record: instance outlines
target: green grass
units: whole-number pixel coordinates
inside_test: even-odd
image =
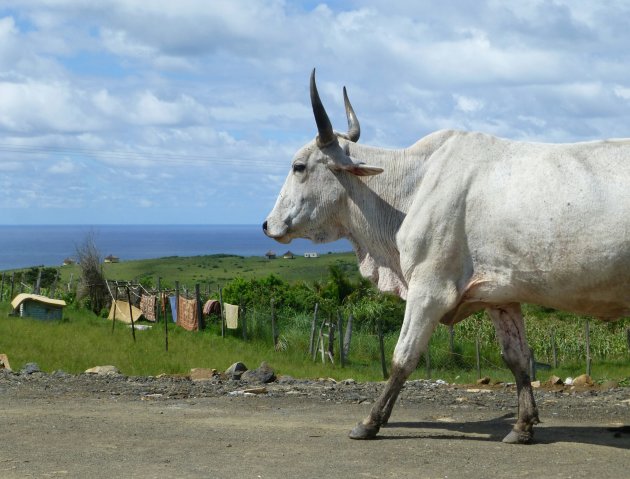
[[[268,362],[279,374],[308,378],[331,377],[337,379],[382,380],[377,337],[369,334],[356,333],[353,338],[350,362],[345,368],[327,363],[323,365],[319,357],[314,363],[308,355],[308,317],[296,318],[296,325],[280,327],[280,336],[287,349],[275,351],[267,334],[256,340],[243,341],[239,336],[231,332],[224,338],[220,336],[218,326],[212,323],[204,332],[188,332],[169,323],[169,351],[165,352],[163,324],[154,325],[149,331],[137,331],[135,344],[128,326],[117,322],[112,334],[112,323],[83,310],[66,308],[64,321],[45,322],[8,316],[9,305],[0,304],[0,352],[8,354],[12,367],[18,371],[26,362],[36,362],[45,371],[63,370],[72,373],[79,373],[93,366],[111,364],[116,366],[126,375],[186,374],[194,367],[224,369],[236,361],[241,361],[251,368],[257,367],[262,361]],[[446,328],[441,327],[431,342],[431,378],[461,383],[474,383],[477,378],[473,344],[466,344],[461,337],[458,341],[458,352],[464,356],[464,361],[454,361],[448,352]],[[628,385],[630,370],[627,359],[593,361],[593,377],[598,381],[613,379]],[[514,381],[512,375],[502,363],[496,347],[487,345],[482,352],[482,376],[488,376],[495,380],[507,382]],[[585,365],[581,360],[561,364],[558,369],[539,372],[538,379],[544,380],[554,373],[563,378],[583,374]],[[385,336],[387,368],[397,339],[397,333]],[[423,359],[411,379],[429,378]]]
[[[276,352],[271,344],[268,312],[249,311],[250,340],[245,342],[233,333],[222,339],[216,325],[211,325],[206,331],[191,333],[169,323],[169,352],[164,351],[163,323],[150,330],[137,332],[137,341],[133,343],[130,330],[118,322],[112,335],[111,323],[86,311],[70,306],[65,309],[63,322],[48,323],[8,316],[9,304],[0,304],[0,353],[8,353],[13,369],[19,369],[27,362],[36,362],[46,371],[62,370],[77,373],[95,365],[112,364],[128,375],[186,374],[192,367],[205,367],[223,370],[236,361],[243,361],[251,368],[266,360],[281,374],[297,377],[332,377],[337,379],[378,380],[382,379],[378,343],[375,335],[354,331],[349,365],[344,369],[307,357],[311,315],[303,314],[279,319],[280,336],[287,349]],[[358,277],[355,254],[325,254],[316,259],[297,258],[292,260],[217,255],[193,257],[172,257],[104,265],[107,279],[156,281],[161,276],[163,286],[170,287],[177,281],[191,289],[198,283],[208,286],[212,293],[235,277],[261,278],[273,273],[286,281],[326,281],[330,265],[337,265],[353,279]],[[482,373],[496,380],[513,381],[512,375],[502,362],[491,323],[482,312],[456,325],[455,330],[456,355],[449,354],[447,327],[439,326],[431,341],[431,377],[467,383],[476,381],[475,338],[481,341]],[[557,347],[559,367],[549,371],[539,371],[539,379],[544,380],[552,374],[563,377],[580,375],[585,371],[585,328],[586,318],[533,306],[524,306],[528,339],[538,361],[552,364],[552,330]],[[615,323],[590,322],[591,331],[592,375],[598,381],[613,379],[630,384],[630,358],[626,337],[626,328],[630,328],[630,318]],[[388,370],[398,333],[385,336],[385,346]],[[72,274],[80,276],[77,266],[62,268],[62,282],[67,282]],[[412,378],[427,378],[425,363],[422,359]]]
[[[338,366],[312,361],[301,344],[296,344],[290,337],[286,351],[275,351],[270,341],[244,341],[231,332],[222,339],[215,324],[202,332],[189,332],[169,323],[169,351],[165,352],[163,323],[155,325],[149,331],[137,331],[135,344],[130,329],[121,323],[116,323],[113,334],[111,322],[86,312],[67,308],[63,321],[47,322],[8,316],[9,306],[2,303],[0,311],[0,351],[8,355],[12,368],[18,371],[26,362],[36,362],[42,370],[49,372],[60,370],[77,374],[97,365],[115,365],[126,375],[187,374],[193,367],[225,369],[236,361],[241,361],[251,368],[257,367],[262,361],[266,361],[280,374],[298,377],[333,377],[339,379],[353,377],[358,380],[379,379],[376,364],[361,364],[356,368],[343,369]]]

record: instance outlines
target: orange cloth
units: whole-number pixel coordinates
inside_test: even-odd
[[[179,296],[179,310],[177,318],[177,324],[185,329],[190,331],[199,330],[199,323],[197,303],[195,299],[189,300]]]

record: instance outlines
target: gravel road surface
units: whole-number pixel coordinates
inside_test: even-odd
[[[630,388],[572,390],[569,386],[535,390],[542,423],[536,427],[536,443],[528,446],[504,444],[500,442],[513,423],[517,404],[513,385],[477,386],[457,386],[428,381],[411,381],[405,386],[389,424],[374,441],[352,441],[346,437],[352,426],[366,414],[384,383],[357,383],[353,381],[299,380],[285,377],[266,385],[221,379],[194,382],[184,377],[127,377],[120,375],[70,375],[61,372],[22,374],[0,371],[0,478],[48,477],[81,478],[447,478],[529,477],[544,478],[630,478]]]

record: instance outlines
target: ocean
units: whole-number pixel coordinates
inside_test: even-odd
[[[298,256],[310,251],[320,253],[353,251],[350,243],[345,240],[324,244],[315,244],[308,240],[295,240],[288,244],[280,244],[264,235],[260,225],[55,225],[36,225],[22,226],[0,226],[0,270],[23,268],[35,266],[60,266],[65,258],[75,256],[76,247],[84,242],[88,235],[92,235],[95,245],[103,257],[110,255],[118,256],[121,261],[176,256],[192,256],[218,254],[230,254],[242,256],[262,256],[270,250],[280,255],[289,250]]]

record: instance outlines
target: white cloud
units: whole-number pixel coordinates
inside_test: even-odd
[[[64,159],[54,164],[48,168],[48,172],[57,175],[66,175],[75,172],[77,169],[77,165],[72,160],[68,159]]]
[[[27,134],[44,131],[59,131],[63,132],[80,131],[88,131],[98,127],[98,121],[88,114],[84,108],[83,92],[77,90],[67,83],[49,82],[41,79],[22,82],[0,81],[0,103],[3,107],[0,111],[0,127],[9,131]]]
[[[616,85],[613,91],[616,96],[625,100],[630,100],[630,88],[621,86],[620,85]]]
[[[483,109],[484,105],[483,101],[470,97],[455,94],[454,97],[456,104],[456,109],[457,109],[465,113],[473,113]]]
[[[296,148],[316,135],[309,101],[308,78],[311,68],[317,67],[320,93],[336,129],[346,128],[341,89],[346,85],[362,126],[362,142],[391,147],[407,146],[434,129],[451,127],[481,130],[515,138],[561,142],[626,135],[630,117],[629,30],[626,25],[630,6],[622,2],[600,4],[583,0],[532,1],[513,4],[491,0],[475,2],[460,0],[427,6],[426,2],[371,0],[360,2],[288,2],[280,0],[157,1],[131,0],[3,0],[0,13],[0,169],[16,178],[7,188],[15,194],[20,183],[39,180],[43,188],[53,173],[62,198],[70,186],[85,188],[78,203],[110,218],[121,217],[142,206],[145,213],[176,204],[195,220],[195,205],[212,204],[215,211],[226,211],[229,203],[249,215],[242,222],[256,222],[270,208]],[[252,193],[263,199],[252,204]],[[194,198],[181,192],[200,192]]]

